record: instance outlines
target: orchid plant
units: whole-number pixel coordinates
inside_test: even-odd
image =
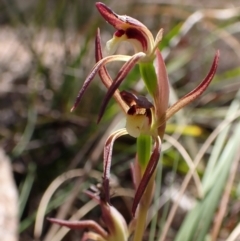
[[[136,161],[133,166],[133,178],[136,189],[132,207],[132,213],[136,220],[135,224],[137,232],[135,232],[134,241],[142,240],[148,208],[151,203],[154,189],[154,184],[156,169],[160,155],[161,144],[165,131],[166,121],[170,118],[178,111],[199,97],[206,89],[211,82],[216,72],[219,59],[219,50],[215,56],[212,65],[208,74],[196,88],[184,96],[173,105],[169,107],[169,79],[164,61],[158,46],[161,41],[163,33],[161,28],[155,39],[147,27],[137,20],[125,15],[119,15],[114,12],[103,3],[97,2],[96,6],[103,18],[116,29],[112,39],[108,41],[106,45],[107,49],[112,55],[103,58],[100,35],[100,31],[98,29],[95,41],[95,53],[96,63],[84,82],[82,87],[79,92],[71,111],[75,110],[87,88],[98,72],[103,84],[107,87],[107,92],[102,104],[99,115],[98,122],[100,121],[108,103],[112,96],[113,96],[122,109],[126,117],[126,127],[116,131],[110,135],[105,144],[104,150],[103,187],[105,195],[105,202],[98,200],[102,208],[103,213],[107,210],[115,210],[109,203],[109,184],[113,145],[115,140],[122,135],[129,134],[137,139],[137,150]],[[121,91],[117,90],[125,78],[137,63],[143,80],[149,94],[152,99],[152,102],[143,96],[139,96],[126,90]],[[133,45],[135,52],[134,56],[122,55],[113,55],[117,48],[122,41],[128,41]],[[106,64],[114,61],[122,61],[126,62],[119,71],[115,79],[112,79],[106,68]],[[112,225],[108,217],[106,225],[110,232],[107,235],[104,230],[99,234],[95,236],[89,236],[92,240],[119,240],[116,235],[114,239],[108,235],[114,233],[111,231]],[[66,221],[50,219],[53,222],[73,228],[79,225],[80,228],[87,226],[99,231],[99,227],[84,225],[81,220],[78,224],[72,224]],[[128,235],[121,239],[122,240],[128,240]],[[151,143],[154,142],[153,149]]]
[[[88,196],[93,199],[100,205],[102,213],[102,218],[107,228],[107,231],[96,222],[92,220],[73,221],[69,221],[61,220],[53,218],[48,218],[49,221],[69,228],[78,230],[87,228],[93,230],[85,233],[82,238],[82,241],[92,240],[101,241],[127,241],[131,231],[128,227],[126,222],[122,215],[119,213],[117,209],[112,206],[107,202],[105,197],[103,194],[97,195],[95,193],[88,191],[84,191]]]

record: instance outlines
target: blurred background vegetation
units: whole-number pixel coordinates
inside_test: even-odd
[[[95,1],[73,0],[1,0],[0,5],[0,134],[1,146],[10,157],[15,180],[19,193],[19,230],[20,240],[80,240],[82,233],[78,231],[67,231],[51,225],[45,221],[44,215],[68,219],[75,214],[74,219],[87,218],[99,220],[99,209],[81,192],[94,184],[101,182],[102,159],[103,145],[108,135],[115,129],[124,125],[124,119],[117,104],[112,101],[107,110],[101,123],[96,125],[100,102],[106,92],[98,77],[92,83],[76,111],[70,114],[70,109],[83,82],[95,62],[94,53],[94,38],[98,26],[101,30],[102,44],[111,38],[114,31],[101,17],[95,9]],[[165,58],[171,84],[171,95],[170,104],[193,89],[206,76],[216,50],[220,49],[221,57],[217,74],[207,91],[199,99],[179,113],[167,123],[167,139],[163,146],[163,153],[159,170],[155,201],[151,209],[150,224],[146,232],[146,240],[160,240],[161,235],[167,230],[167,240],[189,241],[194,240],[227,240],[238,229],[240,204],[240,173],[238,162],[240,157],[239,140],[240,133],[239,128],[240,95],[238,91],[240,86],[240,4],[238,0],[199,1],[189,0],[123,0],[119,1],[103,1],[119,14],[126,14],[136,18],[145,24],[155,35],[160,28],[164,28],[164,37],[160,47]],[[133,186],[129,167],[135,156],[135,140],[128,136],[119,139],[114,146],[112,170],[113,177],[112,192],[116,196],[111,202],[120,210],[129,222],[131,216],[130,211],[133,192]],[[196,199],[196,187],[190,182],[181,202],[175,198],[189,170],[184,160],[189,157],[192,161],[201,158],[197,170],[202,179],[203,188],[210,200],[202,202]],[[136,67],[127,78],[121,89],[133,90],[142,94],[146,93]],[[170,226],[166,225],[172,206],[178,202],[179,207]],[[114,78],[120,65],[110,64],[108,70]],[[132,54],[133,50],[127,44],[120,47],[119,52]],[[202,215],[190,212],[196,202]],[[216,141],[206,142],[216,130]],[[217,129],[221,122],[230,124],[224,129]],[[184,227],[192,233],[181,237]],[[192,220],[198,220],[197,224],[191,229]],[[200,220],[209,224],[199,226]],[[217,217],[222,209],[224,216]],[[220,205],[222,198],[225,203]]]

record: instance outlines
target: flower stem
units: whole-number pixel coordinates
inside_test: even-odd
[[[143,235],[144,234],[147,217],[148,211],[152,200],[155,183],[156,170],[155,170],[147,186],[144,194],[141,201],[140,201],[137,213],[136,222],[136,226],[135,230],[134,237],[133,241],[142,241]]]
[[[151,205],[153,191],[154,189],[155,178],[156,170],[150,179],[149,182],[141,199],[138,208],[136,215],[136,223],[133,241],[142,241],[145,229],[147,216],[149,207],[150,203]],[[144,173],[150,158],[151,152],[151,148],[152,140],[150,136],[142,135],[140,135],[137,140],[137,157],[141,172],[140,176],[142,177]]]
[[[140,204],[139,207],[137,215],[137,221],[135,230],[134,234],[134,238],[133,241],[142,241],[143,235],[145,230],[146,216],[147,218],[148,207],[143,204]]]
[[[141,168],[142,175],[144,173],[145,169],[146,168],[150,158],[152,145],[152,140],[151,136],[141,134],[137,139],[137,152],[138,162]]]

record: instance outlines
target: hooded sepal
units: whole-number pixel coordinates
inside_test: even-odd
[[[110,24],[117,30],[114,34],[113,39],[110,40],[107,45],[109,52],[114,52],[121,41],[127,41],[132,42],[136,52],[144,52],[148,55],[150,55],[152,51],[154,44],[154,40],[152,35],[148,28],[143,24],[139,21],[131,17],[124,15],[119,15],[114,12],[108,7],[104,4],[100,2],[96,2],[96,6],[98,10],[105,20]]]

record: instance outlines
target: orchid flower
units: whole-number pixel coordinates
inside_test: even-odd
[[[187,94],[174,104],[168,108],[168,98],[169,94],[168,81],[163,60],[159,50],[156,50],[156,73],[159,86],[154,97],[154,105],[143,96],[136,96],[135,94],[125,91],[118,92],[123,100],[129,107],[126,113],[126,128],[118,130],[110,135],[105,144],[104,153],[104,173],[105,187],[107,187],[109,181],[112,150],[113,142],[119,137],[126,134],[139,138],[142,135],[148,135],[152,137],[155,142],[154,148],[152,154],[146,167],[144,173],[140,174],[143,179],[137,181],[136,185],[138,188],[134,200],[132,210],[134,215],[137,206],[154,171],[157,165],[160,155],[161,141],[163,137],[165,129],[166,121],[178,111],[193,101],[201,95],[208,86],[213,78],[217,68],[219,57],[219,51],[215,56],[213,63],[209,72],[200,84],[193,90]],[[103,77],[103,72],[98,73],[103,79],[105,75]],[[110,86],[115,86],[115,82]],[[146,151],[142,147],[143,152]],[[141,155],[137,157],[140,158]],[[138,175],[136,172],[135,175]]]
[[[126,117],[126,127],[116,131],[110,135],[106,141],[104,148],[103,179],[103,191],[99,197],[88,191],[87,194],[98,202],[101,208],[103,220],[106,228],[102,228],[97,222],[91,220],[73,221],[67,221],[51,218],[47,219],[53,223],[73,229],[83,229],[87,228],[92,230],[84,234],[82,241],[92,240],[97,241],[128,241],[133,230],[137,230],[134,234],[134,241],[142,240],[148,209],[153,197],[156,169],[161,151],[161,144],[165,130],[166,121],[174,115],[178,111],[199,97],[206,89],[211,82],[216,72],[219,59],[219,50],[215,56],[212,65],[208,74],[196,88],[181,98],[176,103],[169,107],[169,82],[166,67],[162,56],[158,46],[162,38],[163,31],[161,28],[154,41],[153,36],[147,27],[137,20],[125,15],[118,15],[102,3],[98,2],[96,6],[103,18],[116,29],[112,39],[108,41],[106,46],[108,51],[113,54],[121,42],[128,41],[133,45],[135,52],[134,56],[124,55],[111,55],[103,58],[100,35],[100,31],[98,30],[95,41],[95,53],[96,63],[84,82],[82,87],[79,92],[71,111],[74,110],[81,100],[87,88],[98,72],[103,84],[107,87],[107,92],[102,104],[99,115],[98,122],[100,121],[111,97],[113,96],[122,109]],[[132,207],[133,218],[137,212],[136,218],[127,226],[126,222],[123,217],[114,207],[110,205],[109,188],[110,171],[111,165],[113,145],[116,139],[125,134],[129,134],[137,139],[137,150],[136,161],[132,167],[133,179],[136,190]],[[137,63],[139,66],[141,75],[151,99],[149,100],[143,96],[139,96],[126,90],[120,91],[118,88],[128,74]],[[106,64],[115,61],[121,61],[125,62],[113,80],[106,69]]]
[[[124,55],[111,55],[104,58],[100,60],[95,64],[90,73],[84,82],[83,86],[79,92],[76,100],[74,105],[71,110],[72,111],[76,108],[82,97],[85,90],[93,79],[102,66],[104,66],[108,63],[115,61],[122,61],[126,62],[125,64],[117,76],[115,80],[119,85],[122,81],[136,64],[136,63],[141,62],[147,62],[151,61],[155,58],[154,54],[162,38],[163,31],[161,28],[156,37],[155,40],[150,32],[147,27],[137,20],[128,16],[122,16],[115,13],[103,3],[97,1],[96,6],[101,15],[112,25],[117,29],[112,40],[107,43],[107,47],[108,51],[112,53],[116,50],[118,46],[121,41],[128,41],[133,44],[136,53],[132,56]]]
[[[134,216],[137,207],[144,193],[149,192],[147,196],[147,202],[151,201],[151,193],[153,190],[153,182],[151,182],[151,188],[146,189],[155,172],[156,167],[159,159],[162,139],[165,131],[166,121],[178,111],[199,97],[206,89],[211,82],[216,72],[219,59],[219,50],[216,54],[209,72],[200,84],[193,90],[178,101],[169,108],[169,82],[165,64],[160,51],[157,47],[161,40],[163,31],[161,28],[155,40],[147,27],[137,20],[127,16],[118,15],[102,3],[96,3],[96,7],[107,22],[113,26],[116,30],[111,40],[107,42],[107,48],[110,52],[115,51],[118,45],[123,41],[129,41],[133,46],[136,52],[133,56],[123,55],[111,55],[103,58],[99,30],[96,37],[95,46],[95,56],[97,62],[86,79],[77,97],[72,110],[76,108],[89,84],[97,73],[108,90],[101,107],[98,121],[100,121],[109,100],[113,96],[122,108],[126,116],[126,128],[114,132],[106,141],[104,151],[104,171],[103,180],[105,190],[108,190],[113,142],[119,137],[126,134],[136,137],[139,144],[138,152],[137,156],[140,167],[135,167],[136,193],[133,203],[132,211]],[[142,96],[138,96],[127,91],[119,91],[118,88],[126,76],[138,62],[141,74],[147,89],[152,98],[152,102]],[[109,74],[105,65],[113,61],[126,61],[113,81]],[[146,154],[151,152],[151,140],[155,141],[152,154]]]
[[[122,215],[112,206],[107,202],[104,197],[100,197],[89,191],[84,192],[92,198],[96,200],[99,204],[101,208],[102,218],[107,229],[102,228],[98,223],[92,220],[71,221],[67,221],[59,219],[52,218],[48,218],[49,221],[56,224],[67,227],[71,229],[80,230],[87,229],[92,231],[85,232],[81,240],[84,241],[90,240],[97,241],[127,241],[130,234],[130,232],[126,222]]]

